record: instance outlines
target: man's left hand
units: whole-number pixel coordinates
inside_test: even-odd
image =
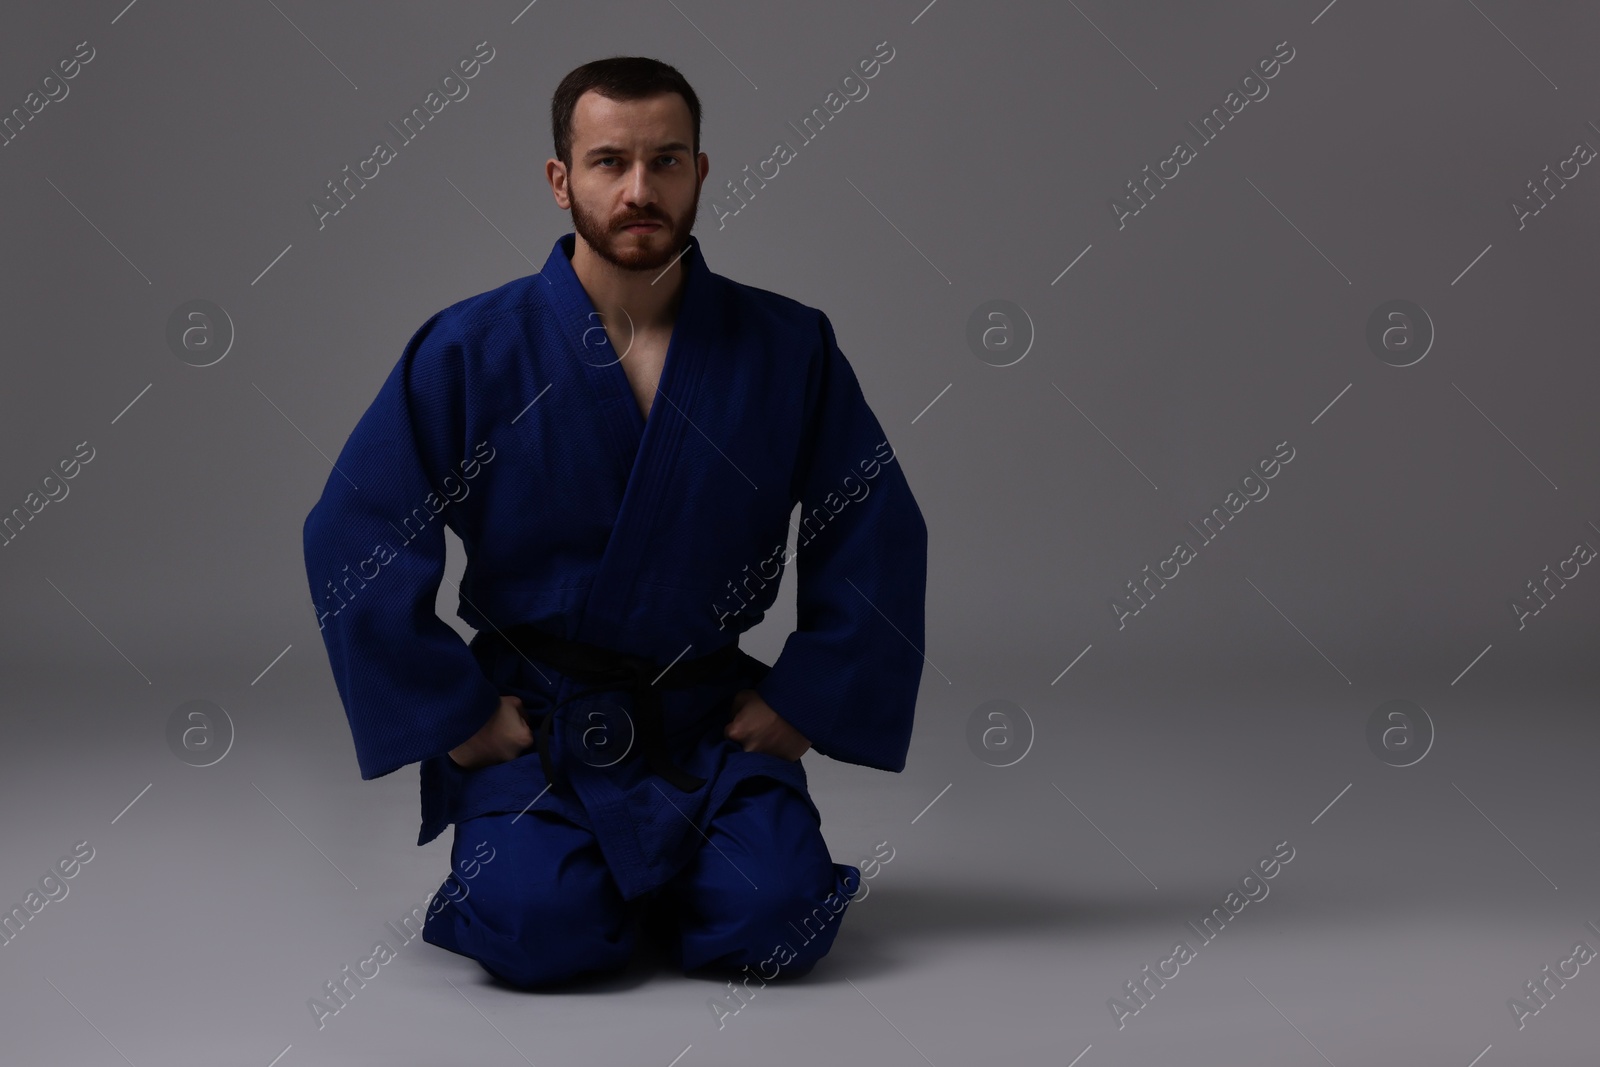
[[[725,737],[741,744],[745,752],[760,751],[791,761],[798,760],[810,747],[810,742],[763,700],[755,689],[743,689],[735,693],[732,699],[734,714],[725,729]]]

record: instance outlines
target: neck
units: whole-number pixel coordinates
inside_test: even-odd
[[[581,235],[575,235],[574,252],[571,261],[574,272],[596,309],[607,322],[631,321],[635,329],[650,330],[670,327],[673,323],[685,281],[684,256],[680,256],[664,271],[659,268],[638,271],[623,269],[599,256]]]

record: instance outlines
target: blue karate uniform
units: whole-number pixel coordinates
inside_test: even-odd
[[[682,258],[685,285],[655,399],[643,416],[603,323],[573,271],[573,234],[557,239],[542,270],[449,306],[421,324],[345,444],[303,529],[311,595],[364,780],[420,762],[422,843],[488,815],[517,816],[518,840],[576,830],[624,904],[681,889],[720,814],[796,803],[819,825],[801,762],[745,750],[723,736],[733,692],[751,687],[824,756],[889,771],[903,770],[923,663],[926,523],[826,315],[794,300],[711,273],[693,236]],[[666,755],[698,787],[686,792],[652,771],[634,735],[637,694],[626,690],[575,696],[588,687],[523,653],[507,636],[521,626],[664,666],[720,650],[761,619],[776,599],[794,506],[798,503],[797,626],[770,667],[740,651],[714,679],[654,693]],[[445,756],[485,724],[504,693],[520,696],[530,720],[555,715],[550,750],[469,772]],[[469,644],[434,612],[448,524],[468,552],[457,613],[477,634]],[[810,870],[811,892],[826,892],[852,869]],[[621,758],[596,759],[588,742],[598,730]],[[788,800],[771,800],[773,783],[787,787]]]
[[[809,800],[784,783],[754,775],[743,780],[707,827],[704,844],[673,879],[631,901],[624,901],[593,834],[536,805],[527,812],[483,815],[457,825],[452,851],[453,871],[428,909],[423,939],[477,960],[490,974],[519,987],[539,988],[614,971],[627,965],[640,939],[650,933],[668,959],[685,971],[704,969],[739,973],[747,996],[769,980],[803,977],[830,948],[862,875],[857,866],[832,863]]]

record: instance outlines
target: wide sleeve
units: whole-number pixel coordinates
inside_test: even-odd
[[[797,624],[772,667],[756,685],[760,696],[822,754],[841,761],[891,771],[904,769],[923,666],[927,528],[892,448],[863,395],[853,370],[838,346],[830,321],[819,312],[820,353],[808,374],[805,423],[791,496],[801,504],[795,558],[797,581]]]
[[[440,327],[442,311],[420,326],[343,447],[321,495],[303,523],[303,547],[313,606],[352,734],[362,779],[378,778],[412,762],[446,753],[472,736],[498,707],[499,695],[459,635],[436,614],[434,605],[445,562],[444,529],[456,506],[438,491],[439,481],[461,457],[465,421],[462,350]]]

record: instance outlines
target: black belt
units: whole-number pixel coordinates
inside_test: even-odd
[[[633,694],[635,739],[648,767],[682,792],[694,792],[706,784],[704,779],[690,774],[673,763],[667,750],[660,690],[685,688],[726,677],[727,669],[744,657],[736,641],[695,659],[680,659],[667,666],[600,646],[558,638],[526,625],[516,625],[501,631],[509,644],[529,658],[543,661],[586,687],[548,708],[537,728],[537,746],[544,775],[551,788],[571,789],[564,774],[558,776],[551,757],[550,733],[559,708],[573,700],[599,692],[624,690]]]

